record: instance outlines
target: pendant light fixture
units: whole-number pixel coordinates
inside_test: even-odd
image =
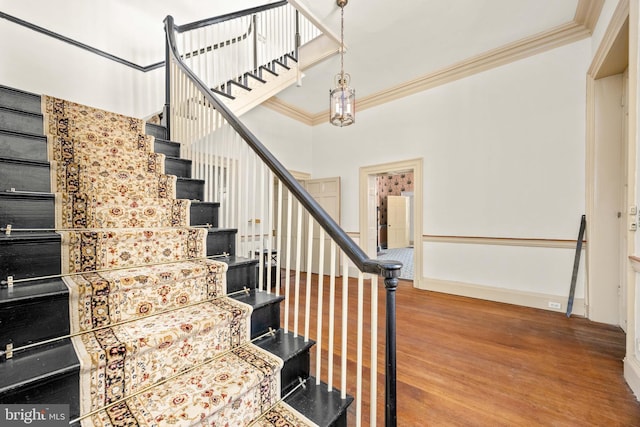
[[[335,76],[335,88],[330,91],[330,120],[331,124],[341,127],[350,125],[355,122],[355,90],[349,87],[350,79],[350,75],[344,72],[344,8],[347,4],[349,0],[337,0],[336,3],[341,9],[341,43],[340,47],[341,63],[340,73]]]

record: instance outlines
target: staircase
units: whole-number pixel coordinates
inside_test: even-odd
[[[61,278],[61,238],[55,231],[54,196],[50,192],[50,170],[47,158],[47,142],[43,132],[40,96],[0,85],[0,226],[3,230],[0,241],[0,350],[4,350],[0,362],[0,403],[69,404],[71,420],[79,417],[79,363],[69,337],[69,293]],[[284,365],[281,372],[282,397],[294,390],[285,401],[316,424],[323,426],[346,426],[346,411],[352,399],[343,399],[339,392],[310,377],[310,350],[315,344],[280,328],[281,317],[280,308],[285,297],[258,290],[258,260],[236,256],[237,229],[218,228],[219,202],[203,202],[205,182],[191,177],[191,160],[180,159],[180,144],[167,140],[165,127],[147,124],[147,132],[155,136],[155,152],[165,154],[165,173],[177,175],[176,198],[192,200],[189,219],[192,226],[207,226],[207,255],[228,264],[227,279],[227,293],[238,293],[234,298],[253,307],[251,319],[251,338],[273,331],[255,344],[283,359]],[[304,387],[296,387],[305,379]]]

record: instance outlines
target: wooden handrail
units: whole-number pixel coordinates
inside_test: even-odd
[[[385,426],[395,427],[397,423],[397,402],[396,391],[397,373],[396,350],[396,292],[402,263],[398,261],[371,259],[300,184],[280,162],[212,91],[208,88],[206,84],[187,67],[178,53],[175,38],[175,26],[173,17],[169,15],[164,19],[167,47],[166,70],[169,78],[172,58],[178,67],[204,97],[249,146],[288,190],[318,223],[361,272],[383,276],[386,290],[385,345]],[[167,104],[165,111],[167,119],[169,118],[170,101],[168,96],[170,92],[170,84],[167,77]],[[234,13],[235,17],[242,16]]]
[[[182,61],[178,52],[175,40],[175,27],[172,15],[164,19],[166,29],[168,49],[178,66],[190,79],[203,95],[235,130],[309,212],[353,262],[362,272],[374,274],[387,278],[398,278],[402,263],[396,261],[371,259],[346,233],[335,221],[300,184],[279,161],[237,117],[231,111]]]

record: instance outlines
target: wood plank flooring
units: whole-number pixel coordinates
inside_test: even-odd
[[[413,289],[411,282],[401,281],[397,292],[398,426],[640,426],[640,405],[623,379],[624,335],[622,329],[558,313]],[[349,294],[347,392],[356,394],[356,342],[357,280],[349,279]],[[379,284],[377,425],[384,426],[384,284]],[[336,337],[333,365],[333,386],[340,388],[340,369],[342,278],[336,280]],[[365,292],[364,317],[364,346],[363,387],[368,391],[370,372],[370,294]],[[327,382],[328,341],[327,337],[329,284],[325,277],[323,295],[324,303],[322,351],[323,367],[320,377]],[[290,306],[289,325],[293,331],[295,291],[293,276],[287,302]],[[362,426],[370,425],[369,397],[366,393],[362,398]],[[306,286],[303,272],[298,296],[300,307],[304,307]],[[317,275],[312,277],[311,307],[315,306],[317,299]],[[314,314],[310,320],[310,337],[315,340],[317,320]],[[356,403],[349,409],[349,426],[355,426]],[[304,317],[299,317],[299,333],[304,333]],[[315,349],[312,349],[312,376],[315,369]],[[370,289],[369,281],[365,281],[365,290]]]

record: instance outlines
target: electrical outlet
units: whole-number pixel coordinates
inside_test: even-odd
[[[560,310],[562,307],[561,303],[557,302],[549,301],[548,303],[548,307],[552,309]]]

